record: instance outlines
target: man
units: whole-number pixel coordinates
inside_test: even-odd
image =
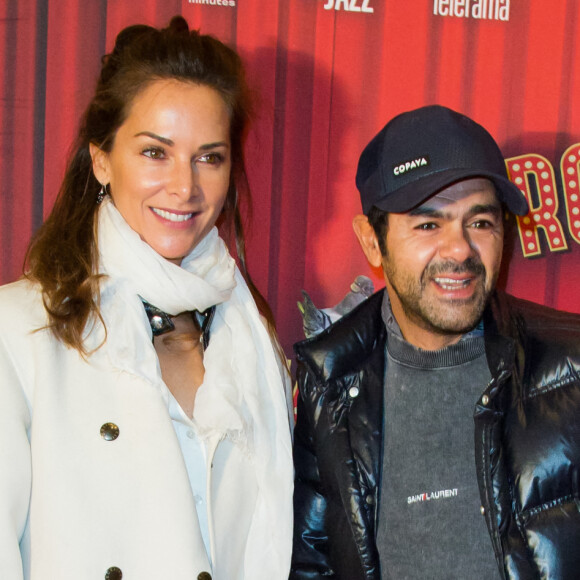
[[[295,434],[295,533],[292,578],[383,579],[570,579],[580,577],[580,317],[519,300],[496,289],[508,212],[522,216],[529,210],[521,191],[509,181],[500,149],[486,130],[468,118],[441,106],[429,106],[396,116],[363,150],[356,177],[364,214],[354,218],[354,230],[371,265],[383,268],[386,289],[375,294],[320,335],[296,345],[299,387],[298,418]]]

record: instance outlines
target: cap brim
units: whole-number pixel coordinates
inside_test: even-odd
[[[476,171],[472,169],[452,169],[438,172],[412,182],[405,185],[379,200],[373,200],[371,205],[388,212],[397,213],[407,212],[445,188],[459,181],[470,178],[481,177],[490,179],[496,187],[498,196],[506,205],[512,213],[522,216],[529,212],[528,204],[524,195],[520,189],[507,178],[492,172],[484,171]],[[377,184],[369,183],[372,179],[371,177],[365,186],[373,189]],[[371,208],[363,208],[366,214]],[[379,191],[383,188],[379,187]]]

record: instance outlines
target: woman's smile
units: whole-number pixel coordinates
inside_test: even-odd
[[[154,213],[164,219],[173,222],[184,222],[191,219],[194,215],[193,211],[192,213],[179,213],[161,209],[157,208],[151,208]]]

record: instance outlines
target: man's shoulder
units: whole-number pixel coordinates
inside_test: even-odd
[[[507,320],[518,325],[524,330],[542,335],[555,331],[570,331],[574,333],[580,332],[580,314],[560,310],[513,296],[504,292],[498,291],[492,304],[495,317],[505,321]]]
[[[555,365],[564,358],[573,358],[580,365],[580,314],[559,310],[532,302],[498,291],[491,303],[494,321],[500,333],[515,340],[524,347],[527,354],[527,360],[535,366],[544,364]]]
[[[385,290],[381,289],[316,336],[296,343],[294,347],[298,360],[307,366],[311,371],[325,379],[343,375],[351,368],[358,365],[367,358],[377,347],[383,343],[386,335],[386,330],[381,314],[381,309]]]

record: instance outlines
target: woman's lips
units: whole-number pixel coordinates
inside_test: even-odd
[[[192,212],[188,213],[170,211],[157,208],[151,208],[152,211],[158,216],[166,220],[173,222],[184,222],[192,218],[196,214]]]

